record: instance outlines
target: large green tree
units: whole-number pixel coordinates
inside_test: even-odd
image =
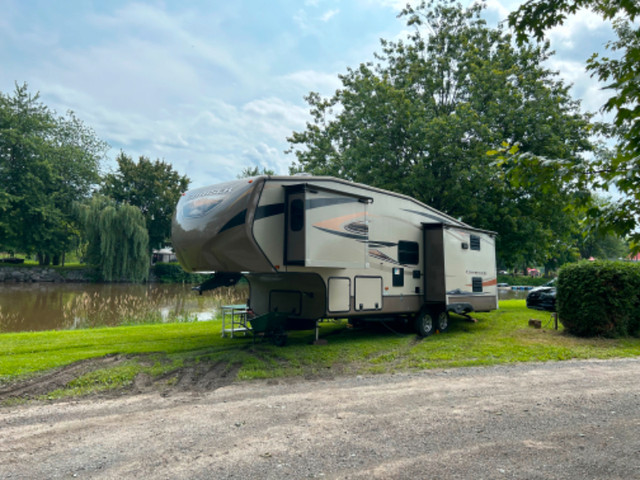
[[[149,237],[149,248],[160,248],[164,246],[170,237],[171,221],[176,205],[182,193],[187,190],[190,180],[173,169],[171,165],[163,161],[157,160],[153,162],[142,155],[137,162],[121,151],[117,158],[118,168],[116,172],[108,174],[103,178],[102,193],[114,199],[118,202],[133,205],[140,209],[145,219]]]
[[[74,220],[72,203],[88,196],[91,188],[99,179],[99,166],[107,147],[104,143],[71,112],[64,116],[59,116],[38,100],[40,95],[29,93],[27,84],[17,85],[12,95],[0,93],[0,249],[28,253],[38,253],[41,263],[48,263],[50,258],[59,256],[69,249],[78,234],[78,228]]]
[[[263,166],[261,170],[257,165],[252,166],[244,168],[241,173],[237,175],[237,178],[245,178],[257,176],[262,175],[275,175],[274,170],[267,168]]]
[[[90,201],[76,206],[78,215],[83,225],[86,239],[88,243],[86,259],[89,264],[96,266],[102,279],[106,281],[124,281],[142,282],[148,278],[150,260],[148,248],[149,239],[144,216],[138,207],[124,203],[118,203],[107,197],[96,195]]]
[[[605,56],[594,53],[587,63],[587,71],[604,82],[610,97],[603,107],[604,111],[614,113],[612,128],[609,132],[618,141],[615,150],[611,155],[601,155],[590,161],[567,164],[564,159],[553,157],[536,159],[535,152],[523,149],[511,159],[517,170],[523,166],[538,178],[549,175],[549,171],[562,173],[563,179],[576,185],[586,184],[598,188],[607,189],[613,186],[625,196],[622,200],[606,208],[592,209],[591,214],[598,218],[598,226],[605,224],[621,234],[630,234],[635,250],[640,250],[640,142],[640,51],[640,27],[636,20],[640,14],[640,3],[636,0],[528,0],[509,16],[509,23],[515,30],[520,44],[527,42],[530,34],[542,41],[547,30],[563,23],[569,14],[573,14],[584,8],[593,10],[604,18],[612,20],[617,39],[608,43],[607,47],[613,55]],[[537,165],[538,169],[531,168]]]
[[[363,64],[341,76],[342,87],[329,99],[312,92],[307,98],[311,108],[312,120],[303,132],[294,132],[289,141],[297,159],[291,170],[333,175],[405,193],[475,226],[498,231],[498,254],[504,266],[518,266],[544,261],[552,249],[561,247],[570,234],[567,230],[570,220],[564,206],[574,200],[560,182],[550,179],[554,187],[551,194],[527,183],[509,183],[486,152],[503,140],[517,142],[541,154],[573,159],[592,148],[587,135],[591,126],[589,116],[581,113],[578,102],[571,99],[567,86],[542,64],[550,55],[547,44],[514,49],[511,36],[498,27],[491,29],[481,17],[481,5],[465,9],[450,1],[405,8],[403,15],[416,30],[407,41],[384,41],[376,63]]]

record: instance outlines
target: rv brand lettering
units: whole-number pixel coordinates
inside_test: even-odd
[[[488,274],[484,271],[476,271],[466,270],[466,273],[470,275],[480,275],[485,276]]]
[[[217,189],[209,190],[202,192],[196,192],[188,196],[191,200],[192,199],[210,196],[227,194],[232,192],[234,190],[231,188],[226,188],[222,189]]]

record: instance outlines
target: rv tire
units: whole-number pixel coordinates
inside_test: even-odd
[[[423,337],[427,337],[431,335],[434,331],[435,323],[435,316],[433,312],[429,309],[423,308],[417,315],[415,324],[416,330],[419,336]]]
[[[449,326],[449,315],[448,311],[444,310],[443,310],[439,312],[437,319],[437,324],[436,329],[440,332],[438,333],[443,333],[447,331]]]

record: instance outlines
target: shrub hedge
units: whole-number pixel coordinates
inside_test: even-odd
[[[557,308],[560,321],[569,333],[582,337],[595,336],[614,337],[634,335],[640,336],[640,264],[625,262],[595,261],[596,262],[585,261],[579,263],[567,265],[560,270],[557,282]]]

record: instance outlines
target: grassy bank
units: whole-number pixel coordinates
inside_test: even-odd
[[[99,272],[94,267],[81,263],[76,262],[72,263],[68,262],[63,265],[49,265],[43,266],[32,260],[25,260],[25,263],[8,263],[0,262],[0,269],[23,270],[27,271],[34,270],[52,270],[65,277],[70,273],[81,271],[85,272],[85,281],[95,283],[102,282]],[[178,263],[163,263],[159,262],[150,267],[150,275],[154,281],[162,283],[177,283],[200,284],[212,276],[209,274],[197,274],[185,272]]]
[[[222,339],[220,321],[132,326],[81,330],[7,334],[0,334],[0,383],[6,383],[79,361],[114,354],[124,356],[125,360],[113,366],[99,364],[92,371],[85,371],[49,396],[87,393],[128,386],[141,373],[156,379],[188,365],[211,363],[232,369],[242,379],[381,373],[419,369],[489,365],[501,363],[640,356],[640,339],[579,339],[552,329],[549,314],[527,310],[523,300],[502,301],[500,310],[489,313],[476,314],[477,323],[472,323],[461,317],[453,316],[449,332],[422,340],[409,333],[395,333],[381,326],[363,329],[349,329],[345,322],[326,323],[321,326],[321,337],[328,341],[328,345],[316,346],[310,344],[314,337],[313,332],[291,332],[287,347],[279,348],[267,343],[253,344],[250,338]],[[530,318],[541,319],[547,328],[535,329],[527,326]]]

